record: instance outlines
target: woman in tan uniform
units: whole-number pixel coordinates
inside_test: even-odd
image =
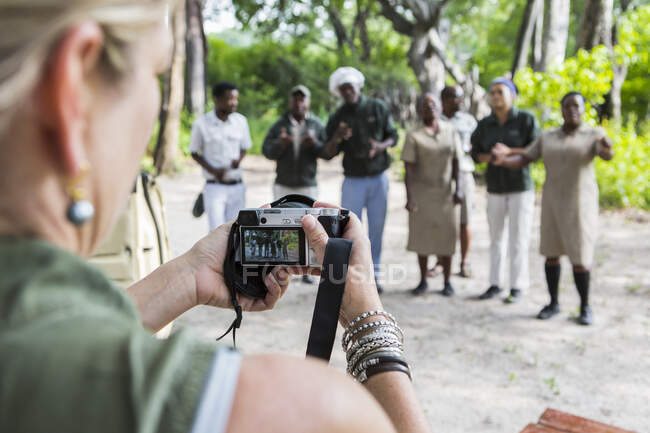
[[[407,196],[406,208],[409,212],[409,236],[407,249],[417,253],[421,279],[417,287],[412,290],[413,295],[423,294],[429,287],[426,280],[428,255],[437,255],[443,268],[444,282],[443,295],[452,296],[455,292],[449,281],[451,265],[451,258],[455,251],[457,229],[455,207],[461,200],[458,170],[458,159],[462,152],[460,140],[453,126],[438,119],[439,107],[432,94],[424,94],[421,100],[420,111],[423,125],[411,131],[407,134],[402,156],[406,170],[405,180]]]
[[[581,123],[584,110],[584,98],[580,93],[570,92],[563,97],[561,103],[564,122],[562,127],[545,132],[519,155],[509,155],[509,149],[503,147],[495,148],[494,153],[499,165],[514,168],[519,168],[542,157],[546,171],[546,180],[543,188],[541,222],[540,251],[546,258],[545,271],[551,302],[541,310],[537,317],[541,319],[547,319],[559,313],[558,290],[560,275],[559,255],[567,254],[573,266],[574,280],[581,299],[579,323],[585,325],[592,324],[592,313],[588,302],[590,270],[593,259],[598,217],[598,191],[593,164],[594,157],[598,156],[605,160],[611,160],[613,156],[612,143],[601,128],[593,128]]]

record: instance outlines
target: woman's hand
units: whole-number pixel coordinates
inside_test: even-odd
[[[405,206],[405,209],[410,212],[416,212],[418,211],[418,207],[414,200],[407,200],[407,202]]]
[[[340,323],[345,327],[352,320],[362,313],[373,310],[379,310],[383,308],[377,292],[376,284],[374,278],[374,268],[371,257],[370,242],[358,217],[350,212],[350,217],[342,237],[354,242],[353,243],[339,319]],[[327,243],[329,237],[320,223],[312,215],[305,215],[302,220],[302,225],[308,240],[315,252],[319,263],[322,263]],[[313,207],[337,207],[326,203],[316,202]]]
[[[223,271],[223,265],[227,249],[229,233],[233,222],[222,225],[197,242],[188,253],[187,259],[194,272],[196,299],[197,306],[202,304],[226,308],[232,308],[230,292],[225,283]],[[261,311],[271,309],[285,292],[289,283],[290,276],[285,267],[277,267],[264,279],[268,291],[264,299],[254,299],[238,294],[238,301],[244,311]]]

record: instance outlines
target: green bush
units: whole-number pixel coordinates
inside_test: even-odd
[[[612,161],[607,162],[598,158],[595,164],[597,179],[600,191],[599,201],[602,207],[607,208],[633,207],[650,210],[650,144],[648,140],[650,129],[650,122],[645,122],[642,126],[642,133],[638,134],[635,128],[635,119],[632,115],[625,125],[603,125],[607,131],[608,135],[613,139],[615,155]]]
[[[581,50],[573,57],[543,73],[533,71],[528,67],[516,73],[515,80],[520,92],[518,99],[519,106],[532,110],[537,116],[543,129],[556,128],[562,124],[560,101],[563,95],[570,91],[579,91],[584,95],[586,108],[584,122],[592,126],[596,126],[597,116],[595,105],[604,103],[604,95],[609,91],[612,77],[610,57],[606,48],[601,46],[594,49],[590,52]],[[621,207],[635,207],[650,210],[650,146],[648,142],[648,134],[650,123],[646,120],[641,123],[640,134],[635,128],[636,118],[632,112],[625,125],[607,124],[602,125],[614,142],[615,158],[609,162],[603,161],[598,158],[595,164],[600,191],[599,201],[601,206],[606,208]],[[540,161],[531,166],[531,174],[538,188],[543,184],[545,177],[544,167]]]

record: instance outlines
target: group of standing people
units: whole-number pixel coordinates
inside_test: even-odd
[[[361,92],[365,79],[361,72],[351,67],[341,67],[331,75],[329,85],[331,92],[344,102],[330,117],[326,125],[309,111],[311,93],[305,85],[298,85],[291,89],[289,96],[289,109],[268,131],[262,147],[263,155],[277,163],[273,195],[278,198],[288,194],[299,194],[318,197],[316,171],[318,158],[330,159],[343,152],[344,177],[341,205],[361,217],[364,207],[367,213],[375,278],[379,275],[383,233],[386,216],[389,179],[385,172],[391,161],[386,149],[397,144],[398,135],[387,107],[382,101],[364,96]],[[213,88],[215,109],[197,120],[193,127],[191,149],[193,158],[203,167],[206,184],[203,192],[205,207],[211,230],[234,218],[245,203],[245,188],[241,181],[240,163],[251,143],[249,130],[245,117],[235,112],[238,101],[238,89],[233,83],[221,82]],[[311,277],[304,275],[304,282],[312,282]],[[378,292],[383,290],[378,283]]]
[[[591,324],[592,316],[588,301],[589,283],[598,210],[598,193],[592,161],[595,156],[608,160],[613,156],[611,142],[602,131],[583,125],[584,99],[579,93],[571,92],[562,99],[563,127],[542,133],[534,114],[513,106],[518,90],[510,79],[498,78],[489,85],[489,98],[492,112],[478,122],[469,114],[462,111],[464,96],[461,86],[446,86],[439,96],[426,93],[418,101],[421,123],[407,133],[401,157],[405,164],[406,208],[409,212],[409,235],[407,249],[417,253],[421,282],[411,291],[415,295],[423,295],[429,288],[427,277],[444,274],[443,296],[452,296],[455,291],[450,281],[452,260],[459,236],[461,249],[460,277],[471,277],[471,269],[468,257],[471,238],[470,225],[473,208],[475,183],[474,176],[475,163],[487,163],[487,215],[490,237],[489,287],[477,298],[484,300],[495,298],[502,292],[507,249],[510,269],[510,290],[503,302],[512,303],[519,301],[529,285],[529,247],[535,200],[534,186],[527,164],[542,157],[548,174],[542,201],[541,253],[547,257],[545,271],[551,301],[537,316],[545,320],[558,313],[559,255],[567,254],[572,261],[575,281],[581,300],[580,323]],[[350,67],[341,67],[330,76],[329,89],[343,101],[325,125],[309,111],[311,92],[303,85],[294,86],[289,93],[289,109],[268,131],[262,147],[263,155],[277,163],[273,194],[275,198],[294,193],[317,197],[316,171],[318,158],[330,159],[342,152],[344,174],[341,205],[361,217],[365,207],[376,280],[381,262],[382,238],[386,216],[389,180],[386,171],[392,161],[386,150],[397,143],[398,135],[387,106],[380,100],[364,96],[361,91],[365,80],[362,72]],[[237,113],[238,92],[235,84],[223,82],[214,86],[215,109],[197,120],[192,131],[191,155],[203,167],[206,180],[204,199],[211,230],[234,217],[244,205],[245,192],[239,165],[252,142],[245,117]],[[435,267],[428,269],[429,255],[437,256]]]
[[[444,273],[443,295],[450,296],[455,292],[449,280],[451,263],[456,243],[456,205],[465,201],[465,206],[461,211],[461,275],[469,273],[466,253],[470,239],[468,227],[473,191],[473,161],[487,163],[487,215],[490,237],[490,268],[488,289],[477,297],[482,300],[497,297],[502,291],[506,249],[506,236],[510,265],[510,290],[503,302],[512,303],[518,302],[529,285],[528,254],[535,199],[534,186],[527,164],[541,158],[546,168],[546,180],[542,197],[541,238],[540,252],[546,257],[545,269],[550,301],[536,317],[546,320],[559,312],[558,289],[560,274],[559,256],[567,254],[573,266],[574,279],[581,301],[578,322],[585,325],[592,324],[592,313],[589,304],[589,284],[598,215],[598,190],[593,165],[595,155],[609,161],[613,156],[611,141],[600,128],[592,128],[583,124],[584,99],[580,93],[570,91],[561,101],[564,123],[562,127],[541,133],[535,116],[514,106],[518,88],[509,79],[499,78],[490,84],[491,114],[477,122],[460,110],[463,89],[448,86],[441,93],[442,115],[433,94],[424,94],[419,105],[422,124],[407,134],[402,156],[406,168],[407,209],[410,213],[408,249],[417,253],[421,279],[411,293],[421,296],[428,288],[427,260],[429,255],[436,255]]]

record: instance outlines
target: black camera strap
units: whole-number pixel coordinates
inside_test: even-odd
[[[309,337],[306,354],[329,361],[336,333],[340,308],[344,290],[352,245],[352,241],[340,238],[330,238],[327,243],[321,271],[321,277],[314,309]]]
[[[321,270],[321,276],[312,321],[307,350],[307,355],[317,357],[329,361],[337,328],[340,307],[343,295],[352,245],[351,241],[333,236],[335,232],[341,233],[347,222],[347,210],[342,210],[344,217],[340,222],[340,231],[334,230],[331,224],[327,224],[327,219],[318,218],[330,237],[327,243]],[[238,222],[233,222],[229,235],[227,252],[224,262],[224,276],[225,282],[230,291],[232,303],[236,317],[226,332],[216,340],[223,339],[231,330],[233,334],[233,346],[236,347],[235,330],[240,327],[243,318],[242,309],[238,302],[238,293],[251,298],[262,299],[266,293],[266,287],[264,283],[265,276],[273,270],[274,266],[266,266],[259,269],[259,274],[249,275],[244,276],[245,271],[240,263],[236,259],[237,251],[241,241]],[[270,204],[272,208],[278,207],[282,208],[299,207],[309,208],[313,206],[314,200],[310,197],[299,195],[288,195]]]

